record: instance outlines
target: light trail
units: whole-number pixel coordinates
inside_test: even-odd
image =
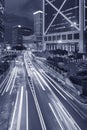
[[[7,93],[8,91],[10,86],[13,78],[14,77],[15,69],[16,68],[14,68],[9,78],[5,88],[4,89],[1,95],[2,97],[6,91]]]
[[[73,118],[69,113],[65,107],[64,106],[59,99],[58,99],[57,103],[53,98],[52,101],[54,105],[53,105],[55,108],[58,114],[59,114],[60,111],[60,116],[61,116],[63,120],[63,124],[65,121],[65,125],[67,126],[67,129],[74,130],[74,129],[77,130],[81,130],[81,129],[78,125]],[[65,130],[66,130],[66,129],[65,128]]]
[[[18,103],[19,92],[18,90],[17,95],[15,105],[12,117],[11,124],[9,130],[12,130],[13,129],[14,121],[15,116]]]
[[[29,130],[29,126],[28,115],[28,93],[26,89],[26,130]]]
[[[61,129],[62,130],[64,130],[61,123],[58,118],[51,104],[49,102],[48,104],[51,110],[57,121]]]
[[[73,126],[72,125],[72,130],[74,129],[77,130],[81,130],[81,129],[78,125],[73,118],[69,113],[66,108],[65,108],[61,102],[57,102],[57,106],[60,107],[60,108],[64,114],[67,118],[67,120],[71,121],[70,122]],[[67,115],[67,113],[68,113],[68,114]],[[69,116],[68,117],[68,115],[69,115]],[[69,119],[69,117],[70,117],[70,118]]]
[[[34,74],[41,87],[44,92],[45,90],[45,89],[41,82],[37,76],[35,72],[34,73]]]
[[[10,92],[10,94],[11,96],[14,86],[17,75],[17,73],[18,69],[16,67],[15,73],[12,84]]]
[[[59,90],[55,87],[47,77],[43,75],[51,85],[63,98],[67,101],[67,100]],[[44,84],[45,82],[46,84],[46,85],[50,91],[52,92],[50,93],[53,93],[52,89],[49,87],[48,87],[49,85],[48,86],[46,82],[43,77]],[[50,88],[51,89],[49,89],[49,88]]]
[[[15,69],[17,68],[14,68],[11,74],[7,84],[6,87],[6,92],[8,92],[10,87],[10,85],[12,82],[15,72]]]
[[[5,84],[8,79],[10,72],[10,70],[8,74],[0,85],[0,94],[2,92],[5,86]]]
[[[30,87],[30,91],[31,90],[33,96],[36,108],[39,118],[41,124],[42,130],[47,130],[43,117],[40,107],[38,101],[35,90],[33,85],[33,81],[32,84],[32,86],[30,86],[29,80],[28,82]]]
[[[24,90],[23,92],[23,87],[21,87],[21,91],[20,100],[19,108],[18,115],[17,126],[16,130],[20,130],[21,120],[22,108],[23,100],[23,96]]]

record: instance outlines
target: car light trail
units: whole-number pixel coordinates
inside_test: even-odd
[[[23,94],[24,90],[23,92],[23,87],[21,87],[21,91],[20,100],[19,108],[18,115],[17,128],[16,130],[20,130],[21,120],[22,109],[23,99]]]
[[[37,76],[35,72],[34,73],[34,74],[41,87],[44,92],[45,90],[45,89],[41,82]]]
[[[28,119],[28,93],[26,89],[26,130],[29,130],[29,126]]]
[[[29,84],[31,92],[33,96],[36,108],[39,118],[41,124],[42,130],[47,130],[43,117],[40,107],[38,101],[35,90],[33,85],[33,81],[31,86],[29,82]]]
[[[17,95],[15,105],[13,113],[12,118],[11,124],[9,130],[12,130],[13,128],[15,115],[17,107],[19,94],[19,90],[17,93]]]
[[[16,67],[14,78],[12,84],[12,85],[10,92],[10,96],[11,95],[13,90],[16,78],[17,74],[17,69]]]
[[[49,106],[50,108],[53,113],[53,114],[55,117],[61,129],[62,130],[64,130],[61,123],[58,118],[51,104],[49,102]]]

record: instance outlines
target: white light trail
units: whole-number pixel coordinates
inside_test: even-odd
[[[64,130],[61,123],[58,118],[51,104],[49,102],[48,104],[50,108],[53,113],[53,114],[55,117],[61,129],[62,130]]]
[[[44,92],[45,90],[45,89],[41,82],[37,76],[35,72],[34,73],[34,74],[41,87]]]
[[[29,130],[29,126],[28,117],[28,93],[26,89],[26,130]]]
[[[20,100],[19,108],[18,115],[17,127],[16,130],[20,130],[21,120],[22,109],[23,99],[23,94],[24,90],[23,92],[23,87],[21,87],[21,91]]]
[[[12,130],[13,128],[15,115],[17,107],[19,94],[19,92],[18,90],[17,95],[15,105],[12,117],[11,124],[9,130]]]
[[[1,95],[3,96],[6,91],[7,93],[9,89],[13,78],[14,76],[16,66],[11,73],[11,74],[7,83],[6,86],[3,91]]]
[[[11,88],[10,93],[11,96],[13,90],[16,78],[17,74],[17,68],[16,68],[14,77]]]
[[[38,101],[35,90],[33,85],[33,83],[31,87],[29,83],[30,89],[31,91],[33,96],[36,108],[39,118],[41,124],[42,130],[47,130],[43,117],[40,107]],[[33,89],[32,90],[32,88],[33,88]]]

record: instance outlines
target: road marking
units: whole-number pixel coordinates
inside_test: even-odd
[[[61,129],[62,130],[64,130],[61,123],[58,118],[51,104],[52,103],[48,103],[49,106],[52,112],[58,123]]]
[[[15,105],[12,118],[11,122],[11,126],[10,126],[9,130],[12,130],[14,123],[13,125],[14,121],[15,115],[17,107],[19,94],[19,90],[17,93],[17,95]]]
[[[41,124],[42,130],[47,130],[43,117],[40,107],[38,101],[34,87],[33,83],[32,81],[32,85],[31,87],[29,83],[30,89],[31,91],[33,96],[36,108],[39,118]],[[32,90],[32,88],[33,88],[33,89]]]
[[[24,90],[23,92],[23,87],[21,87],[21,91],[20,100],[19,108],[18,115],[17,128],[16,130],[20,130],[21,120],[22,109],[23,99],[23,94]]]
[[[42,114],[38,101],[36,96],[35,94],[34,99],[35,103],[38,114],[40,121],[42,129],[43,130],[47,130],[46,127]]]
[[[26,130],[29,130],[29,126],[28,115],[28,93],[26,89]]]

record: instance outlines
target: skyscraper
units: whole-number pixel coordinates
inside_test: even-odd
[[[44,27],[43,25],[44,31],[43,30],[44,40],[44,49],[51,50],[60,49],[67,50],[69,52],[80,52],[82,53],[86,51],[87,49],[87,40],[85,36],[87,32],[87,4],[86,0],[43,0],[43,13],[44,11],[43,19]]]
[[[41,11],[36,11],[34,14],[33,12],[34,16],[34,35],[36,36],[36,40],[37,44],[41,43],[42,45],[42,41],[43,29],[43,12]]]
[[[14,26],[12,32],[12,46],[22,45],[23,39],[22,33],[22,29],[21,25],[17,25],[19,26]]]
[[[4,40],[4,0],[0,0],[0,43],[3,44]]]

